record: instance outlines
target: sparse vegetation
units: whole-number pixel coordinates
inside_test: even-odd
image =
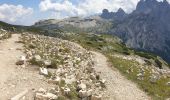
[[[40,68],[40,74],[45,76],[48,79],[49,83],[55,84],[60,88],[59,92],[62,100],[62,96],[69,99],[73,100],[77,100],[81,98],[83,98],[84,94],[83,94],[79,94],[81,88],[78,92],[77,88],[81,83],[82,79],[85,85],[85,89],[87,83],[89,84],[89,88],[86,90],[95,89],[94,93],[85,94],[85,95],[89,95],[91,96],[94,94],[100,93],[97,91],[102,91],[101,89],[105,88],[103,84],[101,87],[94,85],[95,83],[100,81],[100,77],[92,79],[95,81],[89,81],[91,73],[95,76],[97,74],[93,68],[93,61],[90,52],[78,45],[72,42],[56,38],[39,35],[26,34],[22,34],[22,37],[20,43],[24,43],[24,50],[26,54],[27,61],[31,64],[34,65],[38,65]],[[52,72],[48,71],[48,69],[54,70]]]
[[[3,29],[0,29],[0,40],[10,38],[11,36],[11,32],[9,32]]]
[[[170,78],[164,78],[162,75],[161,78],[154,84],[149,81],[151,80],[149,80],[152,74],[152,68],[149,66],[154,63],[151,62],[153,59],[160,69],[162,65],[161,63],[163,63],[154,55],[149,53],[139,52],[135,50],[128,48],[122,43],[121,42],[118,38],[107,35],[85,34],[81,33],[83,34],[68,35],[65,37],[70,40],[76,42],[80,44],[84,47],[90,50],[96,50],[103,53],[104,54],[109,58],[109,62],[111,62],[113,66],[120,70],[119,71],[129,79],[137,83],[141,89],[142,89],[150,95],[151,95],[154,100],[163,100],[166,98],[170,97],[169,93],[170,91],[170,87],[165,84],[170,81]],[[112,55],[116,54],[133,55],[137,55],[145,58],[149,60],[146,60],[151,64],[148,64],[144,65],[145,72],[143,80],[139,80],[137,79],[137,75],[140,71],[141,68],[138,66],[142,66],[137,62],[129,60],[124,60],[121,58],[117,58]],[[133,69],[133,72],[127,73],[127,69],[128,71],[129,69]]]

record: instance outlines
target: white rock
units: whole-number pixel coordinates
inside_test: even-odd
[[[80,90],[79,93],[78,93],[81,98],[88,97],[87,92],[86,90]]]
[[[72,91],[68,88],[65,88],[64,90],[64,94],[66,94],[66,95],[70,93],[68,92]]]
[[[25,61],[26,59],[26,57],[24,56],[20,56],[20,59],[18,60]]]
[[[40,93],[36,93],[35,98],[35,100],[48,100],[57,99],[59,97],[51,93],[44,94]]]
[[[93,91],[92,89],[91,89],[87,91],[87,96],[91,96]]]
[[[20,56],[18,62],[17,60],[16,65],[24,65],[26,60],[26,57],[24,56]]]
[[[48,75],[48,70],[45,68],[40,68],[40,74],[43,75]]]
[[[13,50],[15,48],[9,48],[9,50]]]
[[[45,60],[44,62],[45,66],[50,66],[51,65],[51,61],[49,60]]]
[[[150,77],[150,82],[152,83],[156,83],[158,79],[158,77],[153,75]]]
[[[67,84],[71,84],[76,81],[75,76],[73,75],[68,76],[70,77],[66,76],[65,83]]]
[[[167,85],[170,86],[170,82],[167,82]]]
[[[106,80],[104,79],[103,79],[99,81],[103,84],[105,84]]]
[[[38,91],[38,93],[44,93],[45,95],[46,91],[46,90],[42,88],[41,87]]]
[[[82,90],[85,90],[86,88],[86,84],[81,83],[81,84],[78,85],[78,88]]]
[[[35,55],[34,57],[36,61],[41,61],[41,56],[39,55]]]
[[[59,98],[55,95],[51,93],[48,93],[46,94],[47,98],[51,99],[55,99]]]
[[[92,72],[90,75],[90,79],[95,80],[96,78],[96,77]]]

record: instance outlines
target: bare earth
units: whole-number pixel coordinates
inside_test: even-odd
[[[107,59],[104,55],[100,54],[102,53],[92,52],[94,54],[95,66],[96,71],[101,73],[101,78],[107,80],[106,83],[106,87],[107,87],[105,100],[151,100],[145,93],[138,88],[136,84],[128,80],[123,76],[120,73],[117,69],[109,67],[109,65],[107,61]]]
[[[31,95],[31,96],[26,97],[26,100],[33,100],[32,93],[34,89],[36,90],[42,87],[43,88],[45,89],[51,86],[39,75],[38,71],[38,68],[34,67],[28,67],[16,66],[15,64],[18,58],[22,55],[24,55],[22,50],[15,50],[18,48],[23,49],[22,44],[16,43],[14,42],[18,41],[20,35],[18,34],[14,34],[13,33],[12,38],[5,40],[0,41],[0,100],[8,100],[12,97],[27,89],[29,90],[29,91],[28,95]]]

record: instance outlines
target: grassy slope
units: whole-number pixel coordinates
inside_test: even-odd
[[[154,55],[149,53],[139,52],[136,51],[126,47],[123,43],[119,42],[116,41],[120,40],[118,38],[107,35],[103,35],[87,34],[72,34],[66,36],[65,39],[76,42],[80,44],[85,48],[91,50],[95,50],[100,52],[104,54],[109,58],[109,60],[112,64],[115,67],[124,75],[129,79],[137,83],[141,89],[142,89],[152,96],[154,100],[163,100],[166,98],[170,97],[170,87],[165,84],[169,81],[170,81],[170,79],[168,78],[162,78],[157,81],[156,84],[154,84],[149,81],[149,77],[151,76],[151,69],[148,67],[151,65],[145,65],[145,71],[144,80],[140,81],[141,80],[138,80],[136,75],[138,74],[140,69],[139,65],[141,65],[137,62],[128,60],[123,60],[123,59],[112,56],[114,54],[136,55],[138,55],[143,57],[148,58],[148,61],[152,60],[151,59],[155,61],[158,60],[159,62],[159,59]],[[133,72],[131,73],[127,73],[127,71],[129,68],[133,69]]]

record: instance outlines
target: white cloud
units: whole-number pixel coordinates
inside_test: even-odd
[[[140,0],[74,0],[78,2],[77,4],[73,4],[70,0],[42,0],[39,5],[40,10],[45,12],[46,11],[52,11],[53,14],[51,15],[58,15],[55,17],[60,18],[70,16],[81,16],[81,15],[85,16],[97,13],[101,13],[103,9],[107,9],[114,12],[118,10],[120,8],[122,8],[128,13],[132,12],[135,8],[137,4]],[[164,1],[162,0],[157,0],[160,1]],[[170,1],[170,0],[166,0],[169,1]],[[57,14],[54,14],[55,13]]]
[[[137,3],[140,0],[79,0],[78,3],[79,4],[73,4],[71,1],[67,0],[61,0],[57,1],[53,0],[42,0],[39,5],[40,10],[45,12],[46,11],[51,11],[57,13],[56,15],[62,15],[59,17],[68,16],[81,16],[81,15],[85,16],[90,15],[96,13],[101,13],[103,9],[107,8],[108,9],[111,11],[115,11],[119,9],[119,8],[123,8],[126,12],[130,12],[135,8]]]
[[[14,23],[18,21],[21,21],[21,19],[25,19],[27,16],[32,14],[33,13],[33,9],[31,8],[25,8],[21,5],[16,5],[18,6],[6,4],[2,4],[1,6],[0,4],[0,20],[3,21],[11,23]]]

